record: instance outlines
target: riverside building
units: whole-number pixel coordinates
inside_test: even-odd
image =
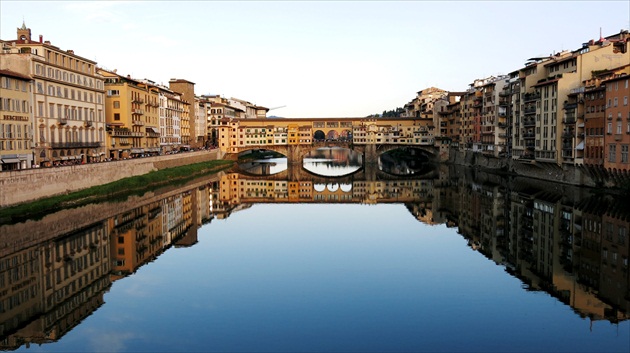
[[[17,40],[1,41],[0,69],[9,70],[33,78],[33,91],[31,103],[33,107],[33,144],[34,164],[46,166],[71,163],[88,163],[103,160],[105,153],[104,80],[96,71],[96,62],[77,55],[71,50],[62,50],[39,36],[39,40],[31,40],[31,30],[23,24],[17,31]]]
[[[160,154],[159,96],[157,87],[147,81],[135,80],[128,76],[122,76],[113,71],[99,69],[99,73],[105,78],[106,99],[107,145],[109,158],[115,160],[140,156]]]
[[[33,167],[33,155],[31,147],[33,141],[32,136],[33,130],[32,107],[32,78],[9,70],[0,70],[0,170],[4,171],[9,170],[17,170]]]

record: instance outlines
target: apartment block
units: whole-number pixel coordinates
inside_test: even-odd
[[[630,75],[625,73],[617,75],[604,81],[606,108],[605,112],[606,118],[606,131],[604,137],[604,150],[606,154],[604,161],[604,168],[614,173],[623,171],[625,176],[630,169],[630,165],[628,156],[630,143],[630,107],[629,103],[630,95]]]
[[[190,110],[190,104],[184,101],[179,93],[173,91],[163,86],[158,86],[159,104],[160,147],[163,153],[169,153],[180,150],[183,146],[182,131],[182,120],[186,119],[187,115]]]
[[[0,170],[18,170],[32,167],[34,159],[32,151],[33,137],[32,96],[33,92],[32,78],[9,70],[0,70]]]
[[[108,157],[115,160],[150,155],[156,155],[160,153],[159,107],[158,87],[145,81],[132,79],[129,75],[125,76],[120,75],[113,71],[99,69],[99,73],[104,77],[106,92],[106,113]]]
[[[71,50],[62,50],[40,36],[38,41],[31,40],[31,30],[23,24],[17,31],[17,39],[1,42],[0,69],[12,71],[33,78],[34,88],[32,98],[34,121],[34,141],[33,145],[34,163],[43,166],[70,163],[88,163],[103,160],[105,153],[104,80],[96,71],[96,62],[77,55]]]

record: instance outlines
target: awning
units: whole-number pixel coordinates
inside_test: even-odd
[[[149,132],[159,133],[159,129],[152,127],[146,127],[146,131]]]
[[[576,147],[576,150],[584,150],[584,142],[580,142]]]
[[[5,159],[1,159],[1,161],[3,164],[14,163],[19,163],[20,161],[20,159],[14,158],[3,158]]]

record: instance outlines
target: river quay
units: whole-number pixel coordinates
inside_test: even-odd
[[[175,154],[98,163],[83,164],[49,168],[37,168],[13,171],[0,172],[0,208],[53,196],[60,195],[112,182],[128,177],[143,175],[149,172],[191,164],[204,162],[223,158],[219,150],[202,150]]]

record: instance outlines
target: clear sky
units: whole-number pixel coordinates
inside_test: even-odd
[[[269,115],[289,117],[359,117],[400,107],[414,98],[417,91],[433,86],[452,91],[464,91],[474,79],[507,73],[521,67],[528,58],[581,47],[582,42],[599,38],[600,27],[605,37],[630,27],[630,5],[629,1],[400,1],[121,1],[58,1],[0,0],[0,39],[16,39],[16,30],[25,21],[36,41],[40,35],[62,50],[72,49],[78,55],[97,61],[99,66],[140,79],[145,78],[167,85],[170,78],[182,78],[196,83],[195,94],[216,94],[243,99],[269,108],[287,106],[270,111]]]

